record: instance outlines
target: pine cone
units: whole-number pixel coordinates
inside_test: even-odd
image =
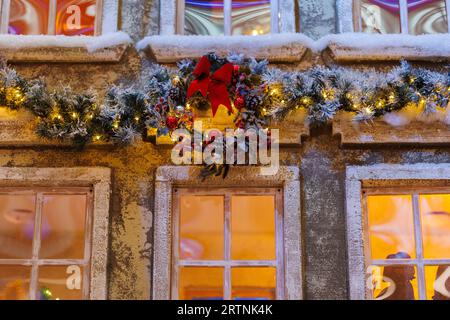
[[[259,105],[260,105],[261,101],[261,99],[257,96],[250,96],[252,97],[248,97],[246,103],[247,108],[252,110],[256,110]]]
[[[172,87],[169,91],[169,98],[174,102],[180,103],[183,97],[183,94],[179,87]]]

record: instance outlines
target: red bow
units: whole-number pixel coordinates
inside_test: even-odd
[[[233,114],[227,87],[230,83],[233,72],[233,66],[231,63],[227,63],[220,68],[212,75],[210,75],[211,64],[206,56],[203,56],[194,69],[193,74],[196,79],[192,81],[188,89],[187,98],[189,98],[198,91],[205,97],[209,94],[209,98],[211,105],[213,116],[215,116],[217,110],[220,105],[224,105]]]

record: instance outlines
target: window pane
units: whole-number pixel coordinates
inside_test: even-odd
[[[40,258],[61,259],[59,258],[70,259],[84,259],[85,231],[86,205],[86,195],[45,195],[43,200],[41,230],[41,243]]]
[[[16,266],[0,265],[0,300],[25,300],[29,299],[29,286],[31,270],[31,267],[23,266]]]
[[[421,34],[442,33],[448,33],[447,18],[445,4],[445,0],[430,0],[426,1],[420,0],[408,0],[408,17],[409,33],[417,35]]]
[[[400,33],[400,12],[398,0],[361,0],[361,22],[362,32],[386,34],[391,33]]]
[[[36,295],[37,299],[44,300],[52,300],[56,299],[65,300],[79,300],[83,298],[82,292],[83,288],[83,266],[72,265],[74,266],[43,266],[39,267],[39,278],[37,291]],[[44,290],[49,290],[45,292]]]
[[[32,246],[34,233],[35,215],[35,196],[31,194],[25,195],[16,195],[0,194],[0,259],[27,258],[32,258]]]
[[[42,34],[47,34],[48,26],[49,0],[11,0],[10,10],[9,25],[8,33],[13,34],[35,35]]]
[[[232,35],[258,35],[270,33],[271,29],[271,15],[270,0],[232,0]]]
[[[224,9],[223,0],[185,0],[185,34],[192,35],[220,35],[224,34]]]
[[[373,299],[386,300],[418,300],[418,290],[416,270],[416,266],[409,266],[391,265],[393,266],[376,267],[373,269],[372,278],[374,287],[373,294]]]
[[[438,258],[450,258],[450,194],[432,194],[428,195],[419,195],[419,201],[422,225],[424,252],[424,257],[429,259]]]
[[[223,268],[213,267],[181,267],[179,270],[179,300],[219,300],[223,299],[223,276],[224,272]]]
[[[237,260],[272,260],[276,258],[275,247],[275,211],[274,196],[233,196],[231,206],[231,258]]]
[[[96,0],[58,0],[57,3],[56,28],[56,34],[71,35],[69,36],[78,35],[94,35],[94,31],[96,10]]]
[[[450,265],[443,265],[439,266],[425,266],[426,291],[426,295],[428,300],[450,300]]]
[[[221,196],[180,196],[180,232],[179,253],[180,259],[191,259],[195,260],[204,259],[223,259],[224,235],[224,198]]]
[[[414,226],[413,221],[412,198],[410,195],[385,195],[381,196],[367,196],[367,203],[369,231],[372,259],[386,259],[396,254],[400,257],[406,258],[410,257],[414,259],[415,255]]]
[[[267,300],[272,300],[276,299],[276,268],[256,267],[251,267],[247,268],[243,267],[238,268],[232,268],[231,271],[232,295],[232,299],[237,300],[246,300],[250,299]]]

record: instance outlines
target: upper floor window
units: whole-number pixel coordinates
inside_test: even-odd
[[[355,16],[354,25],[355,31],[361,32],[385,34],[398,33],[410,34],[414,35],[440,33],[445,33],[450,32],[449,16],[450,4],[450,0],[354,0],[354,10]]]
[[[279,22],[280,13],[278,0],[178,0],[177,33],[189,35],[259,35],[273,33],[278,33],[280,29]]]
[[[65,35],[69,36],[80,35],[86,35],[91,36],[101,34],[101,27],[103,0],[3,0],[1,14],[1,33],[20,35]],[[115,11],[110,14],[115,16]]]

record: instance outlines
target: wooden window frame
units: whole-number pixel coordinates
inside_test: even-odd
[[[224,268],[224,275],[223,292],[225,300],[231,300],[231,267],[271,267],[276,268],[276,299],[280,300],[284,299],[284,269],[283,236],[283,214],[282,193],[280,188],[218,188],[210,189],[201,188],[175,187],[173,193],[173,228],[172,232],[173,236],[172,251],[173,257],[172,261],[171,294],[171,299],[178,300],[179,286],[178,277],[179,271],[179,267],[220,267]],[[179,258],[179,221],[180,217],[179,206],[179,197],[184,195],[203,196],[223,196],[224,200],[224,260],[183,260]],[[256,196],[269,195],[274,196],[275,202],[275,226],[276,258],[273,260],[233,260],[231,257],[231,197],[237,195]]]
[[[416,164],[380,164],[368,166],[348,166],[346,170],[346,205],[347,227],[347,242],[349,289],[350,299],[357,300],[372,299],[372,292],[365,287],[368,276],[367,269],[370,265],[386,265],[386,260],[378,260],[372,261],[370,255],[370,241],[368,237],[368,226],[365,206],[366,204],[364,192],[368,194],[376,194],[377,190],[362,186],[365,181],[374,181],[389,186],[392,182],[404,180],[414,180],[418,182],[444,180],[450,180],[450,164],[433,164],[420,163]],[[399,260],[390,259],[389,263],[393,262],[397,264],[408,265],[414,264],[433,265],[449,264],[447,259],[423,259],[422,252],[417,252],[417,258],[409,260],[397,259]],[[408,191],[412,191],[419,195],[420,188],[409,189],[401,187],[395,189],[379,187],[383,195],[391,192],[398,194]],[[417,246],[422,244],[422,238],[420,221],[415,221],[415,241]],[[423,298],[425,291],[419,288],[419,298]],[[419,278],[424,276],[420,272],[418,267],[417,273]],[[444,189],[432,187],[438,193]],[[417,201],[414,210],[418,213]],[[429,188],[425,193],[432,193]],[[445,188],[448,192],[450,187]],[[417,220],[417,214],[414,219]]]
[[[419,202],[419,195],[442,194],[450,194],[450,187],[433,187],[429,188],[417,187],[379,188],[363,187],[362,205],[363,207],[364,223],[367,224],[366,230],[369,230],[368,220],[367,197],[375,195],[407,195],[411,196],[413,213],[414,240],[416,257],[409,259],[371,259],[371,246],[369,232],[365,232],[365,253],[369,261],[368,265],[380,266],[401,265],[411,265],[416,267],[418,288],[418,300],[426,300],[426,289],[425,266],[431,266],[450,265],[450,258],[446,259],[425,259],[423,249],[423,234]],[[365,296],[370,296],[372,292],[368,291]]]
[[[218,178],[213,178],[203,181],[198,178],[201,171],[201,166],[162,166],[157,169],[155,181],[155,198],[154,241],[152,299],[157,300],[167,300],[172,298],[174,282],[172,278],[173,259],[174,237],[173,193],[175,188],[207,188],[211,190],[215,188],[231,188],[242,189],[247,187],[251,189],[255,187],[262,188],[273,188],[280,189],[282,194],[283,222],[283,227],[284,281],[284,299],[295,300],[302,299],[303,295],[302,280],[302,251],[301,242],[300,193],[299,171],[297,167],[280,166],[277,174],[270,176],[260,175],[260,168],[256,166],[246,167],[236,167],[231,170],[226,179]]]
[[[409,34],[408,15],[408,11],[407,0],[398,0],[400,9],[400,34]],[[353,26],[354,32],[362,32],[361,4],[361,0],[351,0],[349,1],[353,1],[353,6],[352,10],[353,14]],[[447,32],[450,33],[450,0],[445,0],[446,11],[447,17]]]
[[[185,0],[166,0],[161,3],[160,10],[160,35],[171,35],[175,34],[184,35],[184,21]],[[271,0],[271,30],[270,34],[292,32],[296,32],[295,11],[295,5],[293,0]],[[232,22],[231,20],[232,0],[224,0],[224,35],[231,36],[231,26]]]
[[[31,266],[31,275],[29,289],[29,296],[30,300],[37,300],[38,271],[41,266],[64,266],[75,265],[83,267],[83,284],[82,299],[88,299],[89,295],[89,282],[91,253],[92,221],[93,189],[86,187],[60,187],[56,188],[52,187],[22,187],[14,188],[4,186],[0,188],[0,195],[31,195],[35,197],[35,218],[32,247],[32,257],[29,259],[0,259],[0,266],[5,265],[12,265]],[[50,195],[86,195],[85,221],[84,259],[63,259],[57,258],[51,259],[39,258],[39,254],[41,245],[41,229],[43,201],[43,197]]]
[[[118,13],[118,6],[119,0],[96,0],[96,13],[94,27],[94,36],[96,36],[117,31]],[[1,15],[0,20],[0,34],[8,34],[10,6],[11,0],[0,0]],[[50,0],[49,5],[49,18],[47,31],[46,35],[55,35],[56,12],[57,4],[57,0]]]
[[[90,215],[86,222],[85,255],[84,259],[36,259],[40,246],[39,241],[33,241],[33,257],[29,259],[0,259],[0,264],[17,265],[17,264],[28,265],[32,267],[30,287],[30,299],[35,298],[35,287],[32,288],[32,284],[37,284],[38,267],[42,265],[85,265],[83,277],[83,298],[94,300],[105,300],[107,296],[107,286],[106,277],[108,237],[109,205],[111,178],[111,172],[110,168],[96,167],[52,168],[18,168],[0,167],[0,187],[2,194],[7,190],[14,192],[22,190],[36,191],[36,219],[40,219],[42,201],[38,198],[45,194],[64,194],[77,192],[87,194],[92,204],[87,206],[86,214]],[[40,234],[39,224],[35,224],[34,234]]]

